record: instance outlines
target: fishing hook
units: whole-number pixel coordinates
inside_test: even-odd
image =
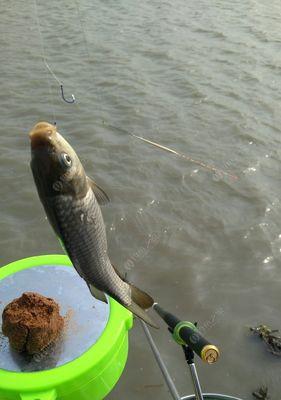
[[[75,97],[72,93],[71,97],[71,100],[66,99],[64,95],[64,91],[63,86],[64,85],[60,84],[61,93],[63,100],[67,103],[71,104],[75,102]]]

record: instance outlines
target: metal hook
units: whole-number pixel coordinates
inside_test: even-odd
[[[71,97],[71,100],[67,100],[64,95],[64,91],[62,83],[60,86],[61,90],[61,94],[64,101],[67,103],[71,104],[75,102],[75,97],[72,93]]]

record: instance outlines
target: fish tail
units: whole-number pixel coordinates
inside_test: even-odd
[[[154,303],[154,301],[152,297],[148,294],[140,289],[134,285],[130,283],[128,283],[131,289],[131,297],[133,302],[134,302],[143,309],[146,310],[152,307]]]
[[[146,323],[151,326],[157,329],[159,329],[159,327],[145,311],[139,306],[136,303],[132,302],[129,306],[125,305],[124,306],[136,316],[141,319]]]
[[[113,264],[112,266],[116,273],[122,280],[124,282],[130,287],[131,294],[131,298],[132,302],[129,306],[118,300],[121,304],[135,315],[144,321],[151,326],[158,329],[159,328],[153,320],[145,311],[153,306],[154,302],[153,298],[149,295],[129,282],[127,280],[118,270]]]
[[[151,326],[155,328],[159,328],[155,322],[152,319],[145,311],[146,310],[151,307],[154,303],[154,301],[152,297],[135,286],[131,284],[129,284],[131,288],[131,293],[132,303],[128,306],[124,306],[128,309],[135,315]]]

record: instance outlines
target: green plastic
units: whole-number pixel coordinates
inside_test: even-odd
[[[181,329],[181,328],[186,327],[190,328],[196,332],[197,330],[196,326],[192,323],[188,321],[180,321],[175,327],[173,331],[173,337],[176,342],[177,343],[181,345],[185,345],[186,344],[181,338],[179,333]]]
[[[120,377],[126,363],[128,352],[128,331],[133,325],[132,314],[110,297],[110,317],[105,329],[98,341],[80,357],[60,367],[38,372],[13,372],[0,369],[0,400],[80,400],[101,400],[110,392]],[[63,265],[71,267],[72,265],[68,257],[64,255],[47,255],[27,258],[17,261],[0,268],[0,285],[2,279],[21,270],[44,265]]]

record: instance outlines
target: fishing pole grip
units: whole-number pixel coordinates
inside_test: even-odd
[[[217,347],[213,345],[206,339],[202,335],[195,325],[190,322],[182,321],[171,313],[168,312],[162,309],[158,304],[154,304],[153,308],[158,314],[166,323],[169,327],[173,333],[173,337],[178,344],[183,345],[188,345],[201,359],[209,364],[216,362],[219,356],[219,351]]]

